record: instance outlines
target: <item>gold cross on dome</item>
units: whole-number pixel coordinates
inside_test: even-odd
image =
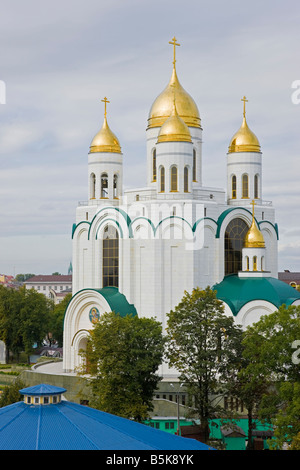
[[[248,101],[245,96],[240,100],[244,102],[243,116],[245,117],[246,113],[245,103],[248,102]]]
[[[258,204],[253,200],[252,201],[250,204],[252,205],[252,214],[254,217],[254,206]]]
[[[176,57],[176,46],[180,46],[180,44],[176,42],[177,40],[174,35],[173,40],[169,41],[169,44],[173,45],[173,64],[175,67]]]
[[[105,110],[104,115],[106,118],[107,112],[107,103],[110,103],[110,101],[108,101],[108,99],[106,97],[102,100],[101,101],[105,103]]]

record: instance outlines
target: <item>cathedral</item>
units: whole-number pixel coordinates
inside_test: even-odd
[[[72,298],[66,311],[64,323],[64,352],[63,367],[65,372],[74,371],[81,363],[79,351],[85,348],[89,332],[102,313],[112,311],[124,316],[128,314],[157,318],[165,330],[168,312],[178,304],[186,291],[191,292],[193,288],[211,286],[225,306],[225,313],[232,316],[244,328],[283,305],[300,304],[300,293],[288,285],[278,280],[278,228],[272,203],[263,199],[262,150],[258,139],[249,126],[246,117],[246,96],[241,99],[241,126],[229,141],[224,144],[224,165],[227,169],[226,189],[207,187],[202,178],[202,123],[197,104],[179,81],[176,68],[176,53],[177,41],[174,37],[170,43],[173,48],[173,63],[170,80],[151,105],[146,126],[146,150],[147,186],[123,191],[123,157],[120,142],[108,124],[108,99],[103,99],[104,117],[102,126],[91,142],[88,154],[88,200],[79,203],[72,231],[73,257],[72,261],[73,273]],[[176,373],[163,364],[160,372],[165,379],[175,377]]]

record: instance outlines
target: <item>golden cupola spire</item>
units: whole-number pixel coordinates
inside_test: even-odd
[[[178,79],[176,69],[176,47],[180,46],[175,37],[168,43],[173,45],[173,68],[171,78],[167,86],[155,100],[150,110],[148,120],[148,128],[161,127],[164,122],[169,118],[173,110],[173,91],[172,87],[174,87],[176,92],[176,108],[179,115],[184,121],[187,126],[201,128],[201,122],[199,112],[196,104],[192,97],[187,93],[181,85]]]
[[[254,215],[254,211],[255,201],[253,200],[251,204],[252,204],[252,222],[251,226],[246,235],[244,241],[244,248],[263,248],[265,247],[265,243],[264,238],[261,232],[258,228],[255,219]]]
[[[107,103],[110,103],[106,97],[100,101],[104,102],[104,119],[102,127],[98,133],[96,134],[91,143],[90,148],[90,153],[102,152],[113,153],[121,153],[121,148],[118,140],[114,133],[110,129],[107,122]]]
[[[261,152],[260,143],[255,135],[250,129],[247,123],[246,118],[246,102],[248,102],[245,96],[240,100],[244,102],[243,107],[243,119],[242,124],[240,128],[232,138],[229,145],[228,153],[239,152]]]

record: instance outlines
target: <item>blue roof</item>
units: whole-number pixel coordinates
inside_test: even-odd
[[[47,405],[30,405],[23,402],[18,402],[0,409],[0,450],[210,450],[210,447],[196,440],[173,435],[136,422],[81,405],[64,400],[59,403]],[[21,392],[29,395],[31,390],[37,387],[30,387],[26,389]],[[37,393],[37,389],[32,392]]]

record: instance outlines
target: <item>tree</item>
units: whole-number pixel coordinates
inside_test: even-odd
[[[25,383],[23,382],[18,378],[16,380],[9,385],[5,386],[0,396],[0,408],[6,406],[22,400],[22,396],[19,391],[25,387]]]
[[[56,340],[59,346],[62,347],[63,343],[63,328],[65,312],[69,302],[71,299],[72,295],[71,293],[66,295],[62,301],[54,306],[50,314],[50,320],[49,331],[51,334],[51,338],[49,334],[49,341]]]
[[[209,438],[209,421],[224,409],[220,407],[220,399],[216,400],[216,396],[220,397],[227,392],[227,385],[234,370],[238,367],[240,359],[241,336],[242,332],[240,327],[236,326],[232,317],[227,317],[224,313],[223,303],[217,299],[215,293],[208,287],[204,290],[197,288],[190,293],[185,292],[184,297],[175,309],[169,313],[167,325],[168,338],[167,343],[167,355],[170,365],[175,367],[180,373],[180,380],[187,384],[189,395],[194,396],[195,401],[194,405],[200,419],[205,441]]]
[[[89,372],[93,378],[90,383],[92,393],[91,406],[113,414],[133,419],[139,422],[147,418],[152,406],[153,394],[161,378],[156,374],[162,360],[164,347],[164,341],[161,324],[153,319],[128,316],[123,317],[112,312],[103,315],[92,331],[85,356]]]
[[[294,438],[300,431],[300,403],[299,399],[300,383],[299,361],[295,349],[295,342],[300,341],[300,307],[282,305],[278,310],[271,314],[262,317],[259,321],[247,329],[243,343],[244,347],[244,357],[248,360],[248,364],[244,371],[245,375],[260,378],[260,383],[264,381],[266,390],[262,394],[258,410],[260,418],[272,423],[275,429],[275,436],[271,443],[272,448],[281,448],[284,442],[292,442]]]
[[[29,356],[33,350],[34,343],[40,345],[47,334],[49,330],[49,324],[50,312],[52,308],[52,302],[43,295],[37,292],[33,289],[28,290],[24,287],[17,289],[10,289],[0,286],[0,339],[6,344],[6,361],[8,361],[10,351],[18,356],[22,350]]]

